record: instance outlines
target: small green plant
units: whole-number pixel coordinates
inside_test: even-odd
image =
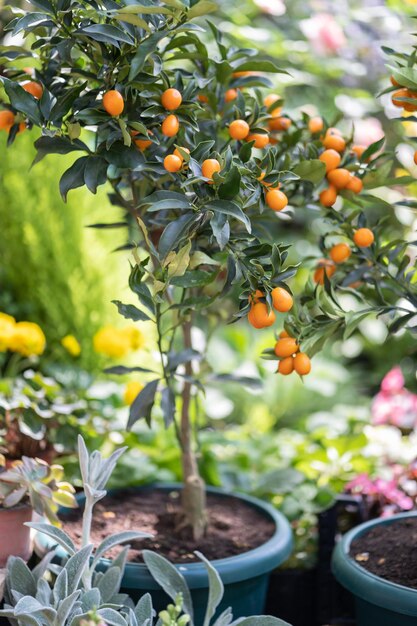
[[[5,607],[0,612],[0,616],[17,621],[20,626],[138,626],[153,626],[155,615],[150,594],[145,594],[134,607],[126,595],[119,593],[129,546],[124,547],[105,572],[96,570],[101,557],[114,546],[133,540],[149,537],[149,534],[138,531],[125,531],[108,537],[94,549],[90,539],[93,506],[106,495],[105,486],[124,448],[117,450],[107,459],[103,459],[100,453],[96,451],[89,455],[83,439],[79,436],[79,459],[86,500],[83,516],[82,544],[78,548],[63,530],[45,523],[31,523],[27,525],[49,536],[64,549],[69,556],[63,565],[50,567],[55,551],[49,552],[32,572],[23,560],[17,557],[9,557],[5,587]],[[165,626],[185,626],[194,624],[192,598],[184,577],[169,561],[155,553],[144,550],[144,560],[151,574],[173,601],[159,616],[158,624]],[[216,570],[201,554],[197,553],[207,569],[209,584],[208,602],[203,626],[233,626],[239,623],[245,626],[289,626],[284,622],[274,617],[260,616],[250,617],[233,621],[230,608],[226,609],[217,619],[213,619],[223,596],[223,584]],[[50,582],[50,570],[57,575],[52,585]]]
[[[35,459],[24,456],[21,461],[15,461],[9,469],[0,474],[0,505],[4,508],[11,508],[23,503],[28,500],[35,511],[40,515],[44,515],[53,525],[58,525],[59,521],[56,514],[59,505],[72,508],[77,506],[72,485],[62,481],[63,469],[60,465],[50,465],[39,459]]]

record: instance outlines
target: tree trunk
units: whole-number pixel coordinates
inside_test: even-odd
[[[182,404],[180,430],[180,434],[182,453],[183,485],[182,496],[182,505],[184,517],[184,525],[191,527],[194,539],[198,540],[204,535],[207,525],[205,484],[199,473],[198,465],[192,441],[192,426],[190,421],[191,383],[185,380],[182,395]],[[184,346],[185,349],[192,348],[191,333],[191,322],[187,321],[183,326]],[[187,377],[192,377],[193,371],[191,362],[187,362],[185,368]]]

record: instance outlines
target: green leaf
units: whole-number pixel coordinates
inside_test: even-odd
[[[66,201],[68,192],[73,189],[83,186],[85,182],[84,177],[84,172],[88,157],[82,157],[77,159],[74,163],[69,169],[65,171],[60,180],[59,186],[61,195],[64,201]]]
[[[38,101],[32,95],[28,93],[17,83],[3,76],[0,76],[0,80],[3,84],[8,97],[12,106],[18,111],[24,114],[36,125],[41,126],[42,120]]]
[[[181,573],[168,560],[161,556],[148,550],[143,550],[143,558],[152,576],[159,584],[168,596],[175,602],[178,594],[182,592],[183,600],[183,611],[190,616],[192,623],[193,617],[193,609],[191,595],[185,580]]]
[[[148,6],[140,4],[129,4],[118,10],[117,13],[121,15],[128,13],[139,14],[155,14],[159,15],[164,14],[172,14],[171,10],[165,7],[161,6]]]
[[[309,160],[303,161],[296,165],[293,169],[293,173],[300,177],[300,179],[309,181],[313,183],[317,184],[322,181],[325,175],[326,171],[326,167],[324,163],[318,159]]]
[[[38,162],[48,154],[67,154],[74,151],[82,151],[89,152],[87,145],[79,140],[75,140],[71,141],[65,137],[59,136],[49,137],[51,136],[42,136],[35,141],[34,145],[38,152],[34,160],[34,164]]]
[[[154,373],[153,370],[137,366],[136,367],[116,366],[104,369],[104,373],[108,374],[117,375],[125,375],[133,372]]]
[[[175,402],[175,393],[169,388],[167,387],[162,390],[161,395],[161,409],[163,414],[164,422],[165,427],[168,428],[174,420],[176,407]]]
[[[138,420],[144,418],[149,426],[150,422],[151,411],[155,401],[155,395],[158,387],[159,379],[155,379],[146,385],[138,395],[134,401],[130,408],[129,418],[127,426],[128,432]]]
[[[104,158],[96,156],[90,156],[87,160],[85,165],[84,176],[84,180],[86,185],[90,192],[95,194],[98,186],[103,184],[107,182],[107,175],[108,163]]]
[[[158,248],[161,258],[164,259],[171,250],[175,249],[188,234],[192,226],[199,217],[194,213],[187,213],[174,220],[167,225],[162,234],[159,243]]]
[[[151,318],[144,312],[133,305],[129,304],[123,304],[122,302],[115,300],[111,301],[117,306],[119,314],[121,314],[124,318],[133,320],[134,321],[147,321]]]
[[[395,80],[402,86],[407,87],[411,89],[417,89],[417,69],[404,67],[402,68],[386,66],[390,70]]]
[[[226,178],[225,182],[220,185],[218,192],[220,199],[231,200],[239,194],[241,181],[241,176],[239,170],[235,165],[229,171]]]
[[[190,20],[213,12],[217,10],[218,6],[217,2],[210,0],[201,0],[195,4],[188,12],[187,16]]]
[[[86,88],[87,82],[85,82],[78,86],[73,88],[66,91],[64,95],[58,98],[57,101],[52,108],[48,118],[52,121],[56,123],[62,120],[64,116],[68,114],[73,104],[81,92]]]
[[[179,286],[183,288],[188,288],[199,287],[207,285],[211,283],[217,277],[217,272],[208,272],[200,270],[192,270],[184,273],[184,275],[179,276],[179,275],[171,279],[171,283],[176,286]]]
[[[76,551],[75,546],[70,537],[61,529],[50,524],[29,522],[26,525],[42,534],[44,534],[50,537],[66,551],[70,556],[74,555]]]
[[[149,55],[156,51],[159,42],[168,34],[167,31],[159,31],[152,34],[141,42],[136,53],[130,63],[129,81],[132,81],[141,71]]]
[[[205,209],[231,216],[235,218],[244,224],[248,232],[251,233],[251,224],[250,220],[246,214],[242,210],[238,205],[233,202],[225,200],[215,200],[203,205]]]
[[[266,60],[258,60],[254,59],[245,62],[240,65],[234,66],[233,70],[234,72],[251,71],[255,71],[271,73],[283,73],[288,74],[287,70],[284,70],[275,65],[272,61]]]
[[[374,154],[380,150],[383,146],[385,142],[385,137],[382,137],[381,139],[371,144],[363,153],[360,159],[361,163],[366,161]]]
[[[209,561],[199,552],[194,552],[203,562],[207,571],[209,586],[209,592],[206,611],[204,619],[203,626],[209,626],[212,619],[223,597],[224,591],[224,585],[217,571]]]
[[[75,34],[84,35],[96,41],[110,44],[119,48],[121,43],[126,43],[131,45],[135,44],[133,38],[124,30],[109,24],[93,24],[79,29],[75,31]]]
[[[177,253],[173,252],[168,255],[167,259],[172,255],[172,260],[169,261],[168,266],[168,277],[173,278],[183,276],[189,266],[190,260],[191,241],[189,241]]]

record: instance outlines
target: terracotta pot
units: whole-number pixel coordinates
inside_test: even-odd
[[[5,567],[8,557],[12,555],[21,557],[25,561],[29,559],[32,551],[31,547],[30,530],[24,523],[32,520],[32,507],[23,505],[15,508],[6,509],[0,507],[0,568]]]

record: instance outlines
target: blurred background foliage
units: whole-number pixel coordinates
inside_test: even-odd
[[[195,420],[201,431],[200,452],[203,474],[209,483],[238,489],[269,498],[293,520],[298,539],[294,563],[310,564],[314,556],[315,514],[330,505],[335,495],[359,472],[377,473],[388,452],[371,444],[374,433],[369,429],[369,406],[383,376],[395,365],[400,364],[410,389],[416,390],[416,347],[404,330],[387,339],[387,328],[382,319],[365,320],[351,338],[335,342],[314,358],[312,374],[303,382],[297,377],[277,377],[274,373],[275,362],[260,360],[261,351],[270,346],[270,331],[253,331],[244,320],[213,333],[207,355],[213,365],[221,364],[222,371],[262,378],[263,388],[253,389],[222,382],[210,387],[196,408]],[[4,132],[0,138],[0,311],[41,324],[49,345],[40,367],[53,373],[57,363],[70,363],[95,374],[103,362],[93,350],[93,336],[101,326],[119,323],[112,299],[127,301],[128,253],[111,251],[125,243],[126,232],[86,229],[88,223],[117,221],[120,217],[103,192],[93,196],[84,191],[73,191],[66,206],[60,198],[57,180],[71,160],[51,156],[31,169],[33,132],[21,135],[8,151]],[[389,148],[396,151],[398,170],[417,175],[410,138],[417,135],[417,122],[391,120],[399,115],[387,96],[375,97],[390,84],[383,47],[407,48],[412,38],[416,0],[299,0],[220,0],[218,12],[211,17],[238,46],[256,47],[274,57],[289,74],[276,77],[274,91],[285,98],[284,111],[296,117],[304,110],[324,116],[361,144],[371,144],[385,132]],[[177,446],[173,444],[174,433],[161,425],[152,431],[140,423],[131,434],[125,434],[128,409],[122,402],[123,388],[118,379],[102,375],[91,385],[91,375],[83,382],[84,417],[78,421],[90,445],[108,450],[124,442],[131,448],[116,470],[115,484],[122,485],[180,478]],[[294,245],[293,256],[318,256],[317,242],[321,227],[308,210],[282,222],[282,238]],[[388,217],[393,238],[400,233],[410,241],[416,241],[417,222],[413,210],[396,207],[389,213],[374,213],[373,218]],[[77,362],[60,347],[61,338],[73,333],[83,348]],[[138,355],[136,365],[148,365],[152,354],[152,330],[144,324],[138,324],[146,339],[146,351]],[[303,264],[291,286],[301,294],[312,268]],[[380,190],[387,202],[396,202],[400,193],[394,188]],[[77,475],[73,456],[63,459],[70,474]],[[11,13],[0,9],[0,33]],[[193,338],[197,349],[205,339],[197,332]],[[417,184],[406,190],[410,197],[416,196]]]
[[[117,320],[117,310],[111,302],[126,290],[126,278],[129,265],[126,257],[111,251],[123,243],[126,235],[120,231],[98,231],[85,227],[89,223],[107,219],[112,210],[104,191],[93,197],[75,191],[66,206],[62,201],[57,184],[57,177],[70,164],[66,158],[50,158],[30,168],[35,155],[32,133],[20,136],[13,150],[6,150],[6,137],[4,132],[0,138],[1,161],[0,166],[1,201],[0,206],[0,254],[1,258],[0,277],[0,309],[19,319],[28,319],[41,325],[52,349],[45,354],[48,359],[65,360],[67,353],[59,344],[64,335],[72,334],[76,336],[82,347],[79,362],[83,368],[94,369],[97,365],[97,355],[93,352],[92,336],[104,323]]]

